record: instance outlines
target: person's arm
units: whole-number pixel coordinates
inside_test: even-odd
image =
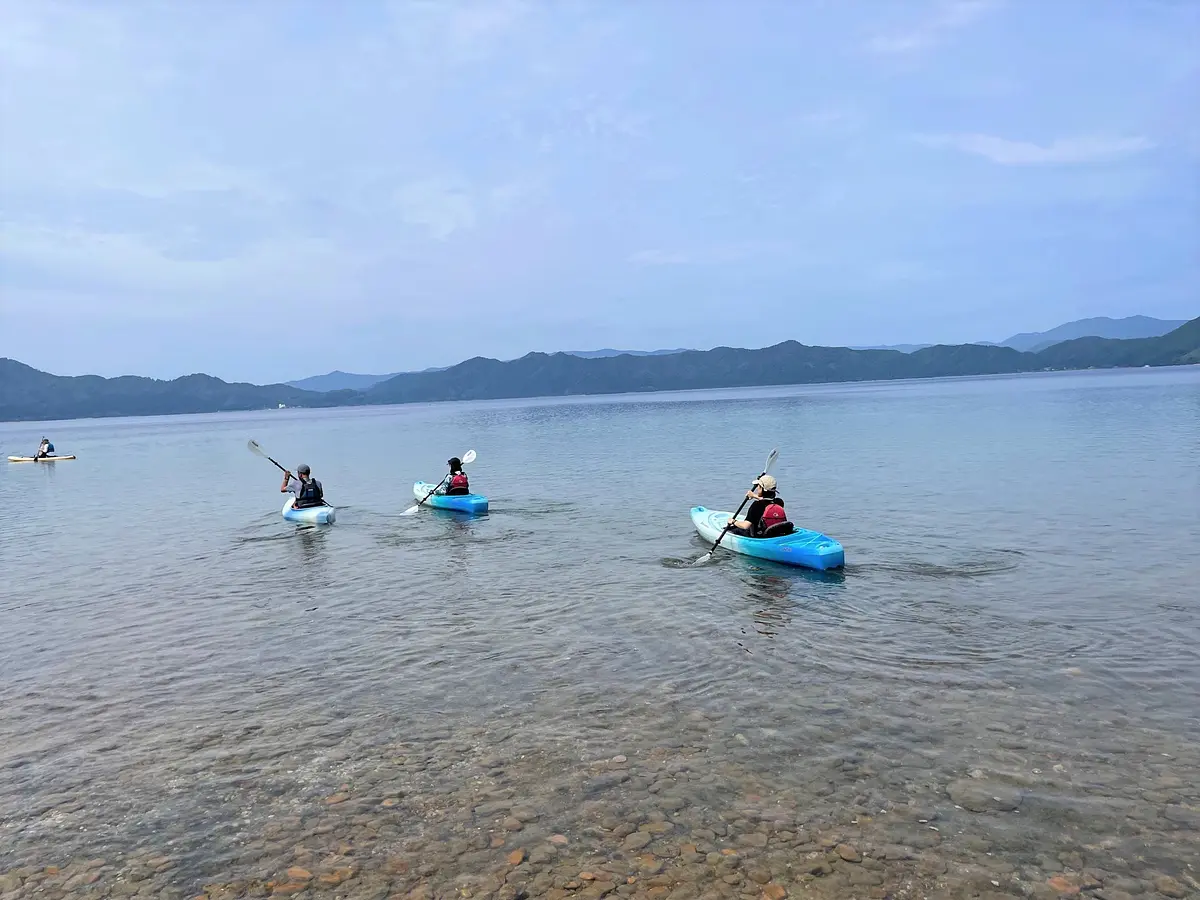
[[[289,489],[289,485],[292,477],[290,472],[284,472],[282,484],[280,490],[281,493],[286,493]]]

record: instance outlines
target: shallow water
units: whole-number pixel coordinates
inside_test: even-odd
[[[0,470],[0,897],[209,895],[468,896],[753,896],[782,889],[792,896],[1056,896],[1069,887],[1112,895],[1200,890],[1200,368],[614,397],[0,425],[4,455],[32,448],[44,432],[78,461]],[[845,572],[812,574],[721,553],[709,567],[687,565],[707,549],[690,530],[689,506],[734,507],[772,445],[782,451],[775,471],[793,519],[846,545]],[[446,457],[474,448],[473,487],[491,497],[491,514],[475,520],[429,511],[405,518],[413,480],[440,478]],[[244,448],[251,436],[289,467],[308,461],[340,513],[331,528],[296,527],[279,518],[278,472]]]

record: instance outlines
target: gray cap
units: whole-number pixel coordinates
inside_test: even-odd
[[[306,475],[310,474],[310,467],[306,464],[300,464],[297,468],[297,473],[301,475]]]

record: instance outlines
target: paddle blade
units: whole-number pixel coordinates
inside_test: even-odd
[[[764,466],[764,474],[768,474],[778,458],[778,449],[776,448],[771,451]]]
[[[475,462],[476,456],[476,450],[472,449],[466,452],[460,461],[465,465]]]
[[[692,562],[692,567],[700,566],[709,562],[712,558],[713,554],[709,552],[697,559],[693,564]]]
[[[416,513],[419,509],[419,505],[414,505],[404,511],[399,515],[404,516],[410,516]]]
[[[248,449],[254,454],[263,458],[266,458],[266,454],[255,440],[249,440],[247,444]]]

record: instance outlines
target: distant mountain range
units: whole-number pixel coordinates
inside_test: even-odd
[[[312,376],[294,381],[285,382],[287,385],[309,391],[324,391],[351,390],[364,391],[377,384],[406,373],[393,373],[385,375],[375,375],[348,373],[336,370],[324,375]],[[606,349],[591,351],[562,351],[569,355],[585,358],[605,358],[623,355],[642,356],[671,355],[685,351],[681,350],[659,350],[651,351]],[[422,369],[423,372],[444,371],[446,367]]]
[[[1023,351],[1037,351],[1064,340],[1090,336],[1117,339],[1124,339],[1161,336],[1184,324],[1185,320],[1162,320],[1139,315],[1121,319],[1098,317],[1070,322],[1045,332],[1018,334],[998,344],[986,341],[974,342],[982,346],[1004,346]],[[366,391],[376,385],[408,372],[377,375],[347,373],[336,370],[327,374],[286,382],[290,386],[311,391],[332,391],[345,390]],[[687,352],[685,348],[647,351],[606,349],[589,351],[560,351],[568,355],[586,359],[595,359],[622,356],[667,356]],[[905,353],[911,353],[934,345],[928,344],[897,344],[889,345],[855,346],[849,349],[864,350],[894,350]],[[445,371],[446,367],[422,370],[426,372]]]
[[[1187,320],[1162,320],[1145,316],[1138,315],[1119,319],[1097,317],[1073,321],[1044,332],[1025,333],[1017,334],[1003,341],[1000,345],[1027,352],[1037,352],[1062,341],[1088,337],[1112,339],[1130,339],[1159,337],[1184,325]]]
[[[601,350],[587,351],[562,351],[569,355],[587,359],[616,357],[621,355],[638,356],[656,356],[673,355],[684,352],[688,348],[670,349],[663,349],[650,351],[632,350],[621,350],[606,348]]]
[[[11,359],[0,358],[0,420],[59,419],[194,413],[276,407],[280,404],[311,407],[338,405],[343,402],[354,402],[359,395],[353,392],[316,393],[281,385],[260,386],[246,383],[228,383],[208,375],[194,374],[167,381],[135,376],[126,376],[105,379],[99,376],[57,376],[40,371]]]
[[[1026,352],[1037,352],[1062,341],[1085,337],[1098,337],[1112,339],[1131,339],[1161,336],[1183,325],[1188,320],[1163,320],[1145,316],[1137,315],[1119,319],[1104,317],[1087,318],[1066,323],[1044,332],[1020,333],[998,343],[983,341],[974,342],[983,346],[1003,346]],[[897,344],[888,345],[858,346],[852,349],[888,349],[908,353],[934,346],[930,344]]]
[[[1009,347],[974,344],[928,347],[910,352],[808,346],[791,341],[756,350],[721,347],[710,350],[587,358],[565,353],[531,353],[517,360],[501,361],[477,357],[443,370],[400,374],[361,390],[307,391],[288,385],[231,384],[206,375],[191,375],[170,381],[128,376],[117,378],[52,376],[10,359],[0,359],[0,421],[189,413],[275,408],[279,405],[313,407],[636,392],[997,374],[1066,369],[1200,364],[1200,321],[1197,317],[1163,336],[1128,339],[1084,337],[1057,343],[1033,354]]]

